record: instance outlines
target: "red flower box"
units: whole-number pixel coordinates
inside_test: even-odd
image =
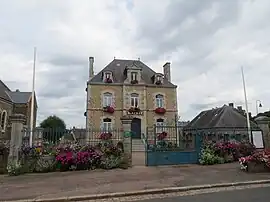
[[[105,133],[101,133],[99,139],[104,140],[110,140],[112,136],[112,133],[108,132],[103,132]]]
[[[107,83],[112,83],[112,79],[108,78],[106,78],[105,81]]]
[[[115,111],[113,107],[109,106],[107,106],[103,108],[104,112],[113,113],[115,112],[113,111]]]
[[[160,140],[164,140],[167,136],[168,135],[167,132],[161,132],[163,133],[159,133],[157,136],[157,138],[160,142]]]
[[[138,80],[133,80],[132,79],[131,84],[138,84]]]
[[[155,113],[160,114],[165,114],[166,113],[166,109],[164,108],[159,108],[161,107],[155,109]]]
[[[137,107],[132,107],[128,110],[130,113],[135,112],[140,112],[140,109]]]

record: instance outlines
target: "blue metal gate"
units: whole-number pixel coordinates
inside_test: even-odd
[[[155,126],[151,128],[147,128],[147,133],[145,138],[146,146],[146,151],[145,165],[148,166],[169,165],[190,164],[194,164],[198,163],[200,151],[201,150],[202,140],[200,135],[196,133],[187,133],[183,132],[182,128],[177,126]]]

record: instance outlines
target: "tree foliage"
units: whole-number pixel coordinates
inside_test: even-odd
[[[40,123],[40,127],[43,128],[55,128],[66,129],[66,125],[64,121],[60,118],[54,115],[48,117]]]
[[[55,142],[57,141],[65,134],[66,130],[66,125],[64,121],[60,118],[54,115],[48,117],[40,123],[40,127],[44,129],[43,132],[43,138],[50,142]]]

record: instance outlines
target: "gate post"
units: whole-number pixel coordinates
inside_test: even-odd
[[[255,120],[259,127],[262,131],[264,146],[267,150],[268,149],[270,148],[270,124],[269,126],[270,122],[270,118],[265,116],[260,116],[256,118],[255,119]]]
[[[121,120],[123,129],[123,138],[124,156],[125,160],[127,161],[128,167],[131,167],[132,165],[132,139],[131,125],[132,119],[130,117],[124,116],[119,120]]]
[[[24,115],[20,114],[14,114],[10,116],[9,119],[11,123],[11,134],[10,145],[10,149],[8,161],[11,162],[9,161],[13,162],[18,163],[19,159],[19,155],[20,149],[22,145],[23,136],[22,135],[23,127],[25,123],[26,120]]]

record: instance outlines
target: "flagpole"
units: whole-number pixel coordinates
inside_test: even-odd
[[[243,87],[245,102],[246,111],[247,125],[248,133],[249,137],[249,141],[252,142],[252,136],[250,123],[250,119],[249,115],[248,106],[247,96],[246,89],[245,80],[243,67],[241,65],[241,70],[243,83]]]
[[[33,69],[32,86],[31,104],[31,109],[30,126],[30,135],[29,144],[31,148],[33,143],[33,138],[34,122],[34,114],[35,98],[35,79],[36,63],[36,54],[37,50],[35,46],[34,49],[34,54]]]

